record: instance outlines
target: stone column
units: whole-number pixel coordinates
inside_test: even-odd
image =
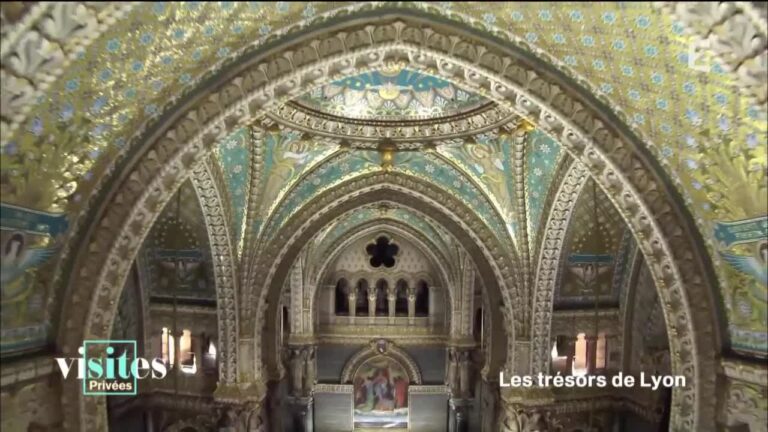
[[[198,333],[194,333],[192,336],[192,344],[194,359],[194,363],[196,366],[196,374],[202,374],[203,345],[204,341],[202,334]]]
[[[317,380],[316,375],[316,358],[317,348],[313,345],[309,345],[303,349],[304,355],[303,357],[304,361],[304,374],[303,393],[307,395],[311,394],[314,388],[314,386]]]
[[[563,355],[567,356],[566,363],[566,367],[564,373],[566,375],[571,375],[573,370],[573,366],[575,354],[575,347],[576,339],[568,337],[564,344],[565,349]]]
[[[376,312],[376,290],[375,285],[373,288],[369,288],[368,295],[369,317],[369,322],[373,324]]]
[[[428,303],[428,320],[430,328],[434,328],[435,324],[435,302],[437,287],[428,287],[429,292]]]
[[[162,354],[163,336],[162,328],[158,328],[151,331],[149,335],[149,345],[148,349],[144,352],[144,357],[150,360],[156,358],[162,358]]]
[[[596,370],[596,356],[597,340],[597,336],[586,336],[586,366],[588,374],[594,374]]]
[[[462,398],[456,399],[452,397],[449,401],[449,432],[469,432],[469,414],[473,400]]]
[[[414,323],[415,313],[415,308],[416,294],[414,289],[409,289],[408,292],[408,312],[409,324],[413,324]]]
[[[472,398],[473,389],[472,386],[472,379],[473,367],[471,358],[472,350],[469,346],[450,346],[448,349],[448,358],[446,383],[448,386],[453,399]]]
[[[174,334],[174,366],[176,373],[180,372],[181,361],[180,357],[181,353],[180,346],[181,339],[183,335],[183,330],[179,329]]]
[[[287,400],[291,418],[287,430],[298,432],[313,432],[313,397],[289,397]]]
[[[348,294],[349,308],[350,313],[349,314],[349,324],[354,324],[355,320],[356,310],[356,304],[357,296],[355,291],[353,291]]]
[[[388,291],[388,309],[389,323],[394,325],[395,318],[396,296],[396,290],[392,286]]]
[[[155,432],[153,417],[153,410],[154,409],[150,408],[144,413],[144,417],[145,429],[148,432]]]

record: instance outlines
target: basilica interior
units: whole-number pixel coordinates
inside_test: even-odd
[[[2,431],[227,432],[447,431],[564,432],[681,431],[766,432],[768,421],[768,29],[764,2],[513,3],[502,2],[2,2],[0,91],[2,300],[0,348]],[[117,373],[108,365],[120,358],[153,364],[151,372],[121,371],[133,392],[90,387]],[[91,360],[107,366],[94,376]]]

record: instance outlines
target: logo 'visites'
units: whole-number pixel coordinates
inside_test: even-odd
[[[137,380],[150,378],[155,379],[164,379],[167,374],[167,367],[161,359],[157,358],[150,360],[136,356],[136,341],[123,341],[106,340],[102,341],[87,341],[77,350],[82,357],[76,358],[55,358],[64,380],[70,376],[74,364],[77,363],[77,379],[83,380],[83,395],[135,395],[137,391]],[[87,346],[96,344],[104,344],[108,346],[105,348],[106,358],[90,357],[86,356]],[[131,349],[124,349],[120,355],[115,356],[116,352],[115,346],[124,345]]]

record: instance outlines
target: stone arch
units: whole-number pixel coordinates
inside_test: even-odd
[[[350,286],[348,282],[347,278],[342,276],[338,280],[334,288],[334,314],[337,315],[344,314],[342,313],[350,314],[349,296],[350,290]]]
[[[561,261],[563,245],[576,201],[588,177],[587,170],[576,161],[568,169],[559,187],[550,211],[543,234],[542,245],[538,260],[534,290],[533,318],[532,329],[531,369],[534,374],[540,373],[548,373],[552,311],[553,300],[559,266]]]
[[[381,356],[389,358],[400,364],[409,376],[410,383],[418,385],[422,384],[422,375],[417,363],[413,360],[409,354],[391,341],[384,339],[375,339],[370,342],[368,346],[358,351],[350,358],[342,369],[341,378],[341,384],[351,383],[359,368],[372,358]]]
[[[191,178],[200,203],[206,226],[212,257],[217,296],[218,336],[218,348],[221,361],[219,361],[219,377],[222,382],[236,382],[237,337],[236,331],[238,319],[237,303],[236,299],[237,287],[236,268],[231,228],[228,223],[221,194],[221,187],[217,184],[214,169],[209,162],[199,164],[193,171]]]
[[[503,304],[504,308],[493,308],[489,324],[501,330],[500,326],[504,319],[501,309],[507,310],[506,314],[518,320],[517,316],[523,305],[509,300],[511,295],[509,287],[514,284],[509,257],[499,253],[500,248],[494,235],[479,217],[458,200],[430,183],[401,173],[381,171],[358,176],[337,187],[321,193],[298,213],[304,216],[291,218],[275,236],[275,240],[264,246],[263,256],[268,256],[271,260],[258,262],[253,268],[254,274],[260,274],[264,284],[243,285],[252,287],[251,297],[245,302],[256,302],[265,306],[256,313],[254,321],[241,327],[241,339],[258,341],[256,331],[264,322],[268,325],[274,321],[275,309],[273,305],[292,263],[287,257],[296,256],[308,239],[323,226],[343,213],[357,207],[384,200],[429,212],[433,219],[448,229],[465,248],[482,275],[495,275],[484,280],[487,294],[493,304]],[[262,333],[265,337],[254,349],[255,365],[264,364],[267,370],[276,370],[279,360],[271,351],[264,351],[270,358],[262,358],[262,347],[273,346],[273,334],[269,329]],[[504,341],[509,346],[514,338],[514,329],[510,327],[506,340],[499,341],[490,355],[489,368],[496,371],[500,368],[504,357]],[[260,379],[265,379],[261,372],[256,371]],[[505,356],[512,356],[513,352],[507,352]]]
[[[130,263],[155,218],[191,168],[210,151],[211,146],[236,126],[250,123],[267,109],[296,96],[307,85],[320,85],[343,75],[353,63],[363,72],[388,62],[409,61],[412,68],[426,70],[487,96],[521,115],[558,140],[573,157],[583,162],[600,187],[606,192],[639,241],[640,248],[648,260],[662,299],[669,333],[677,335],[672,346],[674,372],[686,375],[691,386],[674,391],[673,424],[687,430],[714,425],[716,357],[720,349],[722,318],[706,256],[700,254],[702,241],[677,193],[640,140],[623,127],[624,122],[577,83],[510,43],[500,43],[495,37],[478,35],[457,22],[452,27],[432,25],[427,19],[404,16],[365,27],[351,18],[327,31],[326,47],[338,47],[337,51],[311,53],[290,49],[307,43],[303,37],[276,39],[268,51],[258,50],[216,78],[213,85],[177,104],[175,113],[139,136],[143,150],[117,176],[120,180],[89,219],[99,221],[82,231],[82,247],[70,245],[69,250],[78,251],[73,261],[65,260],[67,290],[62,303],[58,342],[65,355],[74,355],[81,340],[107,335],[114,316],[118,294]],[[83,398],[74,382],[65,382],[63,405],[72,415],[65,420],[67,429],[98,429],[106,414],[96,398]],[[514,294],[527,304],[530,294],[522,292]],[[528,334],[529,321],[524,319],[522,334]],[[449,42],[455,36],[460,43]],[[262,70],[273,71],[268,77]]]

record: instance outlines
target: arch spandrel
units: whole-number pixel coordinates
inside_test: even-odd
[[[486,67],[503,64],[482,62],[473,66],[475,74],[465,78],[446,69],[451,60],[433,49],[414,48],[405,43],[400,46],[389,45],[390,53],[400,50],[411,56],[415,67],[422,68],[438,65],[435,69],[473,89],[480,89],[501,103],[505,102],[559,140],[567,150],[585,163],[602,188],[614,196],[618,209],[637,235],[642,234],[641,248],[645,254],[656,258],[653,268],[657,285],[664,283],[669,289],[663,293],[684,348],[672,347],[680,353],[680,370],[696,376],[696,389],[687,391],[686,399],[697,408],[692,412],[681,413],[675,420],[691,426],[710,410],[701,408],[701,395],[712,391],[714,372],[714,356],[718,349],[716,320],[701,311],[711,311],[712,293],[708,293],[700,256],[695,255],[696,244],[691,240],[695,235],[671,189],[665,185],[659,166],[651,163],[641,144],[611,125],[621,123],[597,107],[599,103],[587,97],[571,83],[563,87],[546,82],[550,75],[533,75],[537,83],[515,81],[528,66],[526,59],[510,58],[514,67],[493,71]],[[101,275],[73,271],[78,281],[71,286],[99,288],[100,296],[93,296],[95,304],[105,304],[104,311],[115,294],[106,282],[122,278],[126,271],[120,260],[134,255],[137,241],[146,233],[143,224],[152,223],[154,208],[145,208],[145,203],[164,203],[173,188],[179,184],[177,180],[217,137],[243,119],[242,114],[254,115],[268,100],[258,90],[248,96],[249,102],[222,99],[195,107],[196,115],[185,119],[174,131],[176,136],[163,138],[164,152],[151,154],[137,160],[133,175],[127,183],[141,186],[142,193],[127,188],[115,193],[116,198],[99,220],[103,220],[102,229],[93,231],[90,250],[100,252],[91,257],[80,257],[78,268],[104,269]],[[90,315],[88,329],[94,335],[103,331],[103,323],[111,321],[111,314]],[[74,343],[82,333],[73,320],[62,327],[74,330],[68,341],[61,344],[70,352]],[[68,310],[76,310],[89,295],[67,296]],[[273,101],[291,98],[290,88],[275,87]],[[381,48],[359,50],[356,54],[382,52]],[[73,398],[66,403],[94,403]],[[165,167],[157,173],[147,168],[159,166]],[[177,137],[194,137],[181,143]],[[507,78],[494,81],[506,72]],[[250,84],[265,82],[263,77]],[[107,258],[112,243],[112,258]],[[137,228],[122,228],[132,224]]]

